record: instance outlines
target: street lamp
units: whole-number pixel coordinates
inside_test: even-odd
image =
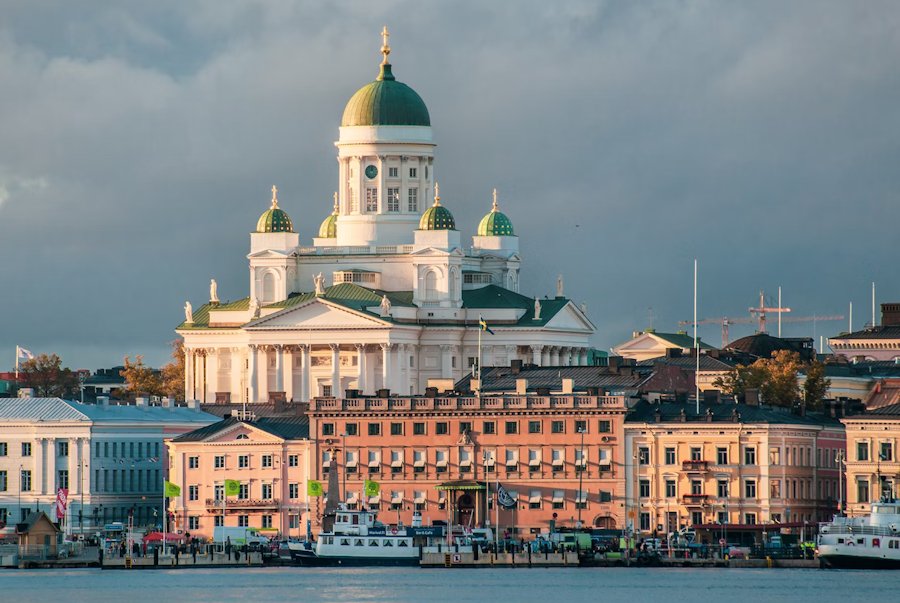
[[[19,479],[18,498],[19,522],[23,522],[24,518],[22,513],[22,509],[21,498],[23,486],[24,476],[24,471],[23,466],[21,463],[19,466]]]
[[[581,437],[580,450],[579,454],[580,454],[578,470],[579,474],[579,487],[576,502],[576,506],[578,514],[577,527],[578,531],[580,531],[582,524],[582,508],[584,505],[584,501],[582,500],[583,492],[583,476],[586,466],[584,452],[584,439],[585,429],[580,427],[579,432]]]
[[[348,498],[348,494],[346,489],[347,469],[348,471],[347,462],[347,453],[346,449],[345,440],[347,433],[343,431],[340,435],[342,444],[343,464],[342,481],[343,501],[345,508],[347,503]]]

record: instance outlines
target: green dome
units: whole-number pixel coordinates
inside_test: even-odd
[[[491,212],[483,217],[478,226],[477,231],[477,236],[514,236],[514,232],[512,224],[508,217],[504,213],[500,212],[497,199],[497,190],[493,189],[493,202]]]
[[[451,212],[440,204],[439,186],[435,182],[435,193],[434,204],[430,207],[422,214],[419,225],[419,230],[456,230],[455,225],[455,220]]]
[[[321,224],[318,233],[318,238],[337,238],[338,201],[337,197],[337,193],[334,194],[334,210]]]
[[[273,186],[272,206],[260,216],[256,228],[257,233],[293,232],[293,227],[292,222],[287,213],[278,207],[277,194],[277,188]]]
[[[405,84],[396,81],[392,73],[390,64],[382,64],[377,80],[362,87],[351,97],[346,106],[341,121],[341,126],[430,126],[430,118],[428,110],[422,98],[411,88]]]

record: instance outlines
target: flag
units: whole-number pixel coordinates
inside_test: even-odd
[[[57,492],[57,496],[55,505],[56,511],[56,516],[57,520],[61,520],[65,516],[67,507],[67,503],[68,489],[63,488],[59,488]]]
[[[17,361],[20,361],[34,359],[34,354],[30,351],[24,348],[17,346],[16,349],[16,353]]]
[[[307,485],[307,495],[311,497],[320,497],[324,495],[324,492],[322,484],[320,481],[312,480],[308,480]]]
[[[516,504],[516,500],[512,496],[503,486],[498,483],[497,486],[497,495],[498,503],[502,508],[507,509],[511,509],[515,508]]]
[[[238,480],[226,479],[224,481],[224,492],[225,496],[236,496],[240,494],[240,483]]]
[[[373,497],[379,495],[380,491],[380,485],[378,482],[371,480],[365,480],[364,485],[364,490],[365,496],[369,497]]]
[[[181,487],[167,480],[164,483],[164,497],[169,498],[179,497],[181,494]]]
[[[483,318],[484,317],[479,317],[479,325],[482,331],[485,331],[492,335],[496,334],[491,330],[486,322]]]

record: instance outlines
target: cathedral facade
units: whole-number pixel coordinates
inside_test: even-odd
[[[213,281],[209,301],[195,309],[188,303],[177,333],[184,339],[186,360],[186,399],[214,402],[306,401],[317,396],[344,396],[349,389],[364,395],[421,395],[429,385],[448,390],[477,364],[501,366],[517,360],[542,366],[587,365],[594,326],[582,310],[564,296],[561,278],[554,298],[539,299],[519,293],[521,261],[518,238],[510,218],[501,211],[495,190],[492,207],[477,226],[475,235],[465,243],[435,178],[435,146],[428,109],[419,94],[393,76],[386,31],[378,77],[358,90],[345,105],[338,136],[338,186],[331,214],[326,217],[311,244],[301,242],[288,213],[279,204],[276,187],[272,189],[271,207],[263,213],[250,237],[248,296],[230,303],[220,303]]]

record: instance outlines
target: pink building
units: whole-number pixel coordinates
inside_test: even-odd
[[[169,457],[169,481],[181,486],[181,496],[169,499],[169,511],[173,516],[175,530],[211,539],[216,526],[256,528],[268,536],[299,537],[305,534],[306,490],[309,462],[309,426],[307,417],[271,417],[246,421],[230,418],[167,441]],[[239,494],[225,496],[225,479],[239,482]]]

